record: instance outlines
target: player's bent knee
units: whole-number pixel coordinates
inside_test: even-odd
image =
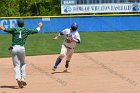
[[[60,54],[59,58],[63,59],[65,56],[64,54]]]

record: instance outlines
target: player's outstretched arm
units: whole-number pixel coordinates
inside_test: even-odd
[[[59,37],[63,35],[64,30],[62,31],[58,34],[58,35],[53,38],[53,40],[57,40]]]
[[[6,29],[2,26],[0,26],[0,30],[4,31]]]
[[[53,40],[57,40],[59,38],[57,37],[61,37],[58,35],[54,37]]]
[[[39,22],[37,28],[36,28],[39,32],[40,30],[40,29],[42,26],[43,25],[42,22]]]
[[[53,40],[57,40],[60,36],[60,34],[59,34],[53,38]]]

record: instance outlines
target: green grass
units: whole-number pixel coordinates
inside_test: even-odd
[[[81,44],[77,45],[75,49],[75,52],[86,52],[103,51],[108,51],[121,50],[125,50],[140,49],[140,31],[123,31],[121,32],[84,32],[80,33],[81,37]],[[60,51],[61,45],[63,41],[63,37],[55,41],[51,39],[58,33],[47,33],[45,34],[41,33],[39,34],[35,34],[28,37],[25,47],[26,49],[26,55],[43,55],[58,54]],[[11,44],[11,35],[7,34],[0,34],[0,57],[6,57],[10,56],[10,55],[7,49]]]

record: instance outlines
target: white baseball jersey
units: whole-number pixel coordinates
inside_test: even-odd
[[[70,48],[74,48],[76,45],[76,41],[75,43],[73,39],[77,39],[80,43],[80,36],[78,32],[78,31],[71,32],[70,27],[69,29],[65,29],[59,33],[61,34],[59,35],[65,35],[65,38],[63,42],[63,45],[65,45]],[[70,38],[71,42],[69,43],[66,42],[66,39],[67,37]]]

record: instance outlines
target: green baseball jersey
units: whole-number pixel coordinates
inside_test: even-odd
[[[38,33],[38,30],[35,29],[35,30],[28,29],[23,27],[18,27],[16,28],[9,28],[4,30],[4,32],[8,32],[8,33],[12,34],[12,46],[17,45],[21,45],[22,47],[25,43],[28,36],[28,35],[36,33]]]

